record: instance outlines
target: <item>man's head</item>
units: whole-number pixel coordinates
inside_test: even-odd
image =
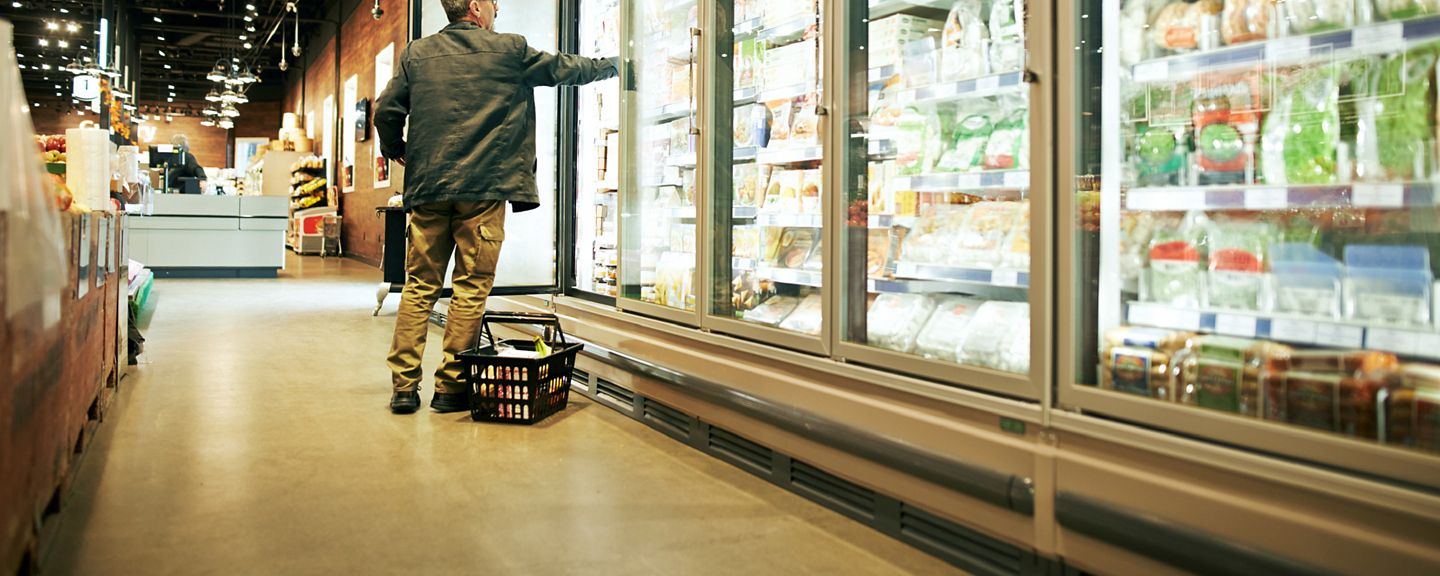
[[[186,135],[182,133],[177,133],[172,137],[171,144],[174,146],[185,148],[188,148],[188,139]]]
[[[498,13],[498,0],[441,0],[442,6],[450,22],[470,21],[487,30],[493,30],[494,21]]]

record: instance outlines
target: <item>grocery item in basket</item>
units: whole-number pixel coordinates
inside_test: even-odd
[[[1226,44],[1236,44],[1267,39],[1271,34],[1271,27],[1275,20],[1276,5],[1275,0],[1225,0],[1221,18],[1221,36]]]
[[[1173,51],[1187,51],[1199,48],[1213,48],[1218,42],[1219,17],[1224,7],[1220,0],[1200,0],[1196,2],[1175,1],[1160,10],[1151,24],[1150,32],[1152,40],[1158,47]]]
[[[980,14],[981,7],[979,2],[963,0],[955,3],[945,22],[942,37],[941,72],[939,77],[943,81],[953,81],[989,74],[989,31],[981,19]]]
[[[780,324],[780,328],[800,333],[813,335],[819,334],[822,328],[823,310],[823,300],[819,294],[809,294],[795,308]]]
[[[1243,222],[1220,220],[1211,220],[1208,230],[1208,302],[1211,307],[1250,310],[1259,310],[1264,286],[1266,266],[1266,249],[1271,243],[1275,233],[1273,226],[1265,222]]]
[[[1203,217],[1191,215],[1177,228],[1156,229],[1149,245],[1148,282],[1141,284],[1147,295],[1147,300],[1176,306],[1199,307],[1205,273],[1201,258],[1201,243],[1204,239],[1203,228]]]
[[[986,145],[995,127],[986,114],[973,114],[962,119],[956,128],[954,146],[940,157],[936,167],[937,171],[950,172],[967,172],[981,167],[985,158]]]
[[[1374,0],[1374,7],[1378,17],[1388,20],[1398,20],[1440,14],[1440,0]]]
[[[1277,312],[1327,318],[1337,318],[1341,317],[1343,267],[1339,262],[1307,243],[1279,243],[1270,248],[1271,266],[1274,278],[1274,291],[1273,308]]]
[[[866,315],[867,342],[872,345],[901,352],[909,352],[913,349],[916,338],[936,307],[935,302],[925,294],[909,294],[885,293],[878,296]]]
[[[799,303],[799,299],[787,296],[774,296],[762,302],[757,306],[743,314],[743,318],[748,321],[770,325],[777,325],[788,316],[796,307]]]
[[[777,254],[773,262],[774,266],[786,268],[800,268],[815,248],[818,237],[817,230],[808,228],[786,228],[781,232]]]
[[[1202,184],[1240,183],[1245,181],[1248,169],[1253,166],[1253,148],[1257,140],[1262,108],[1261,72],[1257,70],[1235,74],[1205,74],[1195,81],[1193,110],[1194,142],[1196,150],[1196,166]]]
[[[1029,304],[1017,302],[989,301],[981,305],[969,324],[963,340],[958,347],[957,359],[959,363],[1017,373],[1029,372],[1030,356]]]
[[[962,342],[969,323],[979,308],[985,301],[977,298],[961,296],[943,296],[936,302],[935,309],[915,339],[913,352],[924,357],[951,362],[956,361],[959,344]]]
[[[1024,1],[1010,0],[992,0],[988,17],[990,41],[990,60],[992,71],[996,73],[1018,70],[1024,65],[1025,54],[1024,37]]]
[[[997,123],[986,144],[983,164],[985,168],[1001,170],[1010,169],[1022,169],[1028,167],[1028,130],[1027,126],[1028,110],[1022,106],[1018,106],[1004,119]]]
[[[1026,206],[1018,202],[988,201],[970,205],[970,216],[966,220],[964,227],[959,230],[958,240],[946,262],[952,265],[963,266],[992,267],[999,261],[1003,247],[1018,218],[1017,216]]]
[[[1340,121],[1338,99],[1338,85],[1333,65],[1296,70],[1277,79],[1276,100],[1262,125],[1260,165],[1266,182],[1272,184],[1328,184],[1337,181],[1336,160],[1340,134]]]
[[[1397,325],[1429,325],[1431,320],[1431,295],[1433,278],[1427,248],[1423,246],[1392,246],[1351,244],[1344,248],[1344,259],[1346,266],[1345,295],[1345,318]]]
[[[1383,412],[1380,425],[1384,432],[1384,442],[1434,452],[1440,452],[1440,367],[1430,365],[1410,364],[1404,366],[1399,373],[1392,373],[1388,381],[1387,398],[1380,404]]]
[[[1356,102],[1355,170],[1357,179],[1373,181],[1402,181],[1428,177],[1434,169],[1435,140],[1434,103],[1431,86],[1436,59],[1435,47],[1428,47],[1394,55],[1372,62],[1368,73],[1357,82],[1356,90],[1362,93]]]
[[[1294,371],[1265,373],[1263,377],[1264,399],[1264,418],[1361,438],[1374,439],[1378,437],[1378,400],[1385,385],[1386,376],[1382,373],[1354,374]]]
[[[1284,20],[1291,34],[1304,34],[1349,27],[1355,25],[1356,0],[1307,0],[1302,2],[1289,1],[1276,3],[1284,12]]]

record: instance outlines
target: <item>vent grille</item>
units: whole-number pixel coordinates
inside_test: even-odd
[[[1024,566],[1025,554],[1017,547],[984,535],[958,524],[902,503],[900,515],[900,534],[902,539],[973,572],[995,574],[1019,574]]]
[[[634,393],[614,383],[602,378],[596,379],[596,391],[598,395],[620,405],[628,411],[633,410]]]
[[[574,368],[572,371],[571,383],[572,387],[580,389],[583,392],[588,392],[590,387],[590,374],[587,372],[578,368]]]
[[[768,448],[718,427],[710,426],[707,445],[710,450],[725,459],[762,475],[769,475],[773,470],[773,451]]]
[[[810,495],[864,520],[869,521],[874,518],[875,502],[874,492],[797,460],[791,460],[791,485]]]
[[[642,420],[656,428],[682,439],[689,438],[691,430],[691,418],[685,413],[645,397],[642,404]]]

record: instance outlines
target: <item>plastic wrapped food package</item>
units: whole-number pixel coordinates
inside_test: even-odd
[[[1196,166],[1202,184],[1224,184],[1244,182],[1253,166],[1253,150],[1258,136],[1261,114],[1264,107],[1261,85],[1261,72],[1259,69],[1237,74],[1207,74],[1197,80],[1193,93],[1193,119]]]
[[[1337,261],[1306,243],[1280,243],[1270,247],[1271,267],[1274,278],[1273,310],[1278,312],[1325,318],[1341,318],[1343,266]]]
[[[1177,229],[1182,221],[1182,214],[1170,212],[1122,211],[1120,215],[1121,230],[1120,251],[1120,269],[1123,279],[1129,280],[1137,278],[1145,266],[1150,248],[1150,242],[1155,231],[1159,229]]]
[[[1284,11],[1284,21],[1288,26],[1290,34],[1305,34],[1354,26],[1356,9],[1355,0],[1307,0],[1302,2],[1290,1],[1278,3],[1279,8]]]
[[[1384,385],[1384,376],[1379,374],[1353,374],[1287,371],[1265,374],[1263,379],[1264,397],[1264,418],[1325,431],[1336,432],[1359,438],[1376,439],[1379,433],[1377,400]]]
[[[956,236],[965,226],[970,214],[969,206],[940,205],[934,207],[932,213],[918,220],[913,230],[905,237],[899,257],[900,260],[919,263],[944,264],[952,260],[957,240]]]
[[[1107,332],[1102,353],[1101,388],[1173,401],[1176,397],[1174,389],[1175,374],[1172,370],[1183,357],[1182,352],[1193,337],[1192,333],[1140,327],[1118,327]]]
[[[1017,202],[981,202],[970,206],[970,216],[958,235],[958,242],[952,246],[950,263],[954,265],[987,267],[995,265],[1000,259],[1002,248],[1017,220],[1017,216],[1025,206]]]
[[[987,146],[995,127],[988,116],[984,114],[972,114],[961,120],[955,131],[955,145],[941,156],[936,167],[937,171],[950,172],[966,172],[980,168],[985,163]]]
[[[823,312],[823,300],[819,294],[810,294],[804,298],[786,318],[780,323],[779,328],[810,335],[819,334],[822,328]]]
[[[1402,181],[1428,177],[1434,170],[1434,146],[1435,142],[1434,97],[1431,93],[1431,80],[1436,60],[1435,46],[1386,57],[1369,67],[1369,72],[1355,89],[1359,92],[1356,104],[1355,170],[1357,179],[1371,181]]]
[[[1018,70],[1023,67],[1025,58],[1024,33],[1024,16],[1023,12],[1025,4],[1024,0],[992,0],[988,16],[990,47],[989,53],[991,70],[997,73]]]
[[[935,83],[937,78],[937,57],[939,53],[935,37],[925,37],[906,43],[903,47],[903,67],[907,86],[912,88],[925,86]]]
[[[1019,203],[1021,207],[1016,213],[1005,248],[1001,256],[1000,267],[1024,270],[1028,270],[1030,265],[1030,213],[1028,200]]]
[[[928,295],[914,294],[885,293],[878,296],[866,315],[867,342],[874,346],[907,353],[911,351],[918,335],[937,305]]]
[[[1263,123],[1260,164],[1267,184],[1331,184],[1337,180],[1337,151],[1339,147],[1340,123],[1338,100],[1338,85],[1333,71],[1328,67],[1299,70],[1279,81],[1283,86],[1277,86],[1277,100]]]
[[[958,347],[963,339],[969,323],[984,301],[977,298],[960,296],[943,296],[936,302],[935,309],[915,339],[913,352],[923,357],[952,362],[956,361]]]
[[[796,307],[799,303],[799,299],[787,296],[775,296],[761,302],[758,306],[745,312],[743,318],[747,321],[770,325],[777,325],[788,316]]]
[[[1027,127],[1028,110],[1021,106],[1014,108],[1013,112],[1003,120],[996,124],[993,132],[986,143],[983,163],[985,168],[1001,170],[1006,169],[1022,169],[1028,167],[1029,131]]]
[[[800,213],[811,214],[819,214],[821,210],[820,202],[823,184],[823,172],[818,169],[809,169],[801,172],[800,185],[798,191]]]
[[[1179,228],[1156,229],[1149,244],[1148,281],[1141,284],[1147,301],[1185,307],[1199,307],[1204,275],[1201,257],[1201,244],[1204,239],[1202,214],[1187,215]]]
[[[1153,43],[1163,49],[1173,51],[1184,51],[1215,48],[1219,43],[1220,16],[1223,9],[1223,3],[1219,0],[1200,0],[1195,2],[1177,1],[1168,4],[1157,13],[1151,25],[1150,32]]]
[[[813,146],[818,145],[819,133],[819,118],[817,106],[818,94],[812,93],[796,100],[795,109],[791,125],[790,138],[790,146]]]
[[[878,278],[887,276],[890,268],[890,264],[892,237],[892,229],[868,229],[867,234],[867,248],[866,271],[868,277]]]
[[[1353,244],[1345,247],[1344,256],[1346,268],[1344,313],[1347,319],[1394,325],[1429,325],[1431,321],[1431,302],[1433,277],[1430,266],[1428,249],[1423,246],[1390,246]]]
[[[785,268],[800,268],[806,261],[817,244],[818,235],[816,229],[802,228],[786,228],[781,232],[777,254],[773,262],[775,266]]]
[[[981,18],[981,2],[961,0],[954,5],[946,19],[942,34],[941,81],[954,81],[990,74],[989,60],[989,30]]]
[[[1265,222],[1237,222],[1217,219],[1211,221],[1208,227],[1208,302],[1211,307],[1248,310],[1257,310],[1261,308],[1267,262],[1265,252],[1275,235],[1274,227]]]
[[[735,257],[754,260],[760,257],[760,229],[753,226],[738,226],[733,229],[732,242],[732,252]]]
[[[970,322],[964,337],[957,350],[958,363],[1016,373],[1028,373],[1030,361],[1030,328],[1028,303],[991,301],[982,304]]]
[[[1440,367],[1425,365],[1406,365],[1397,373],[1392,373],[1389,378],[1388,396],[1380,405],[1384,412],[1381,418],[1385,442],[1392,444],[1440,453]]]
[[[1221,18],[1221,36],[1226,44],[1237,44],[1265,39],[1273,34],[1272,26],[1275,22],[1276,0],[1225,0]]]
[[[926,117],[919,109],[912,107],[907,107],[899,117],[896,123],[896,165],[900,175],[916,175],[927,171],[929,166],[926,161],[925,156]]]
[[[1283,360],[1291,352],[1289,347],[1271,342],[1206,334],[1194,339],[1180,371],[1182,379],[1181,401],[1216,410],[1256,417],[1260,416],[1262,403],[1261,376],[1265,371],[1283,365]]]
[[[1398,20],[1440,14],[1440,0],[1373,0],[1376,15],[1387,20]]]

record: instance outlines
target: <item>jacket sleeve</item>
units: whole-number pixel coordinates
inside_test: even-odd
[[[410,108],[410,89],[407,68],[408,49],[401,56],[397,72],[377,100],[373,121],[377,133],[382,155],[391,160],[405,160],[406,144],[403,131]]]
[[[543,52],[530,47],[523,38],[518,36],[523,52],[521,65],[528,83],[534,86],[582,85],[614,77],[618,74],[617,62],[615,58],[588,58],[572,54]]]

